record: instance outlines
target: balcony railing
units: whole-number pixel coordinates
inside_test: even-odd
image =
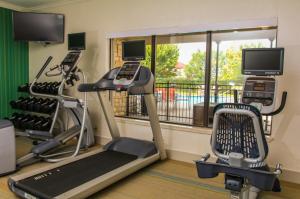
[[[160,82],[156,82],[155,94],[158,114],[160,121],[164,122],[187,125],[199,126],[203,126],[203,113],[205,85],[204,84],[188,83]],[[113,93],[113,103],[116,116],[140,119],[148,119],[146,106],[142,95],[128,95],[125,91],[120,93]],[[242,86],[240,85],[220,85],[216,86],[212,85],[210,95],[209,122],[212,123],[212,111],[214,106],[218,103],[234,102],[234,90],[237,90],[240,97]],[[270,131],[271,125],[271,118],[264,118],[265,122],[265,130]]]

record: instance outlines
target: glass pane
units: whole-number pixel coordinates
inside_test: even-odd
[[[215,105],[219,103],[234,102],[234,90],[238,90],[238,102],[240,98],[245,76],[241,74],[242,52],[242,48],[268,48],[276,46],[276,29],[270,30],[242,31],[236,31],[224,33],[213,33],[212,54],[212,67],[210,101],[210,124],[212,124],[213,115],[212,114],[212,110]],[[269,132],[271,131],[271,117],[264,117],[264,126],[266,131]]]
[[[155,72],[156,83],[156,93],[158,112],[161,121],[182,124],[199,126],[203,126],[203,113],[205,70],[206,44],[206,34],[190,34],[186,35],[177,35],[157,36],[156,73]]]
[[[128,95],[127,92],[111,92],[112,102],[114,110],[115,116],[125,117],[138,118],[147,118],[147,115],[144,101],[142,96],[135,95],[135,96]],[[145,61],[142,62],[144,66],[151,67],[151,37],[131,37],[129,38],[119,38],[113,39],[112,44],[111,58],[112,58],[111,62],[112,64],[111,68],[114,68],[122,66],[124,62],[123,63],[122,56],[122,43],[128,41],[141,40],[145,40],[146,42],[146,54]]]

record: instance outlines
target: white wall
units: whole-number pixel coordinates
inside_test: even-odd
[[[89,81],[95,81],[108,70],[108,60],[109,56],[108,41],[105,37],[108,33],[153,28],[163,28],[167,27],[217,23],[227,23],[278,17],[278,44],[286,49],[284,76],[280,78],[280,89],[289,91],[286,109],[281,115],[275,117],[273,124],[273,131],[274,139],[270,144],[269,162],[273,165],[280,161],[286,170],[291,172],[285,172],[291,180],[300,182],[300,162],[300,121],[300,108],[299,104],[300,94],[298,90],[300,75],[300,70],[298,58],[300,50],[300,0],[254,0],[250,1],[232,0],[147,0],[86,0],[71,4],[43,9],[39,11],[62,13],[66,14],[66,33],[83,31],[87,32],[87,50],[80,65],[87,73]],[[209,145],[209,136],[206,129],[199,129],[199,132],[187,132],[183,129],[170,130],[168,127],[164,127],[164,136],[168,149],[180,152],[186,152],[190,154],[203,154],[210,150]],[[67,43],[45,47],[35,44],[30,44],[30,64],[31,78],[49,54],[55,57],[55,63],[62,59],[67,50]],[[97,102],[96,96],[92,93],[89,97],[90,108],[94,123],[98,129],[96,134],[108,138],[108,131]],[[124,134],[129,134],[150,139],[149,127],[135,123],[120,123],[120,126]]]

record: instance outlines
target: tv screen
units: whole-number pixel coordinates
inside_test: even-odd
[[[242,74],[249,75],[282,75],[283,71],[284,52],[284,48],[260,48],[258,49],[243,49],[242,62]]]
[[[68,49],[71,50],[85,50],[85,34],[83,31],[82,33],[78,33],[68,34]]]
[[[13,11],[13,18],[14,38],[15,40],[28,41],[37,41],[53,43],[64,43],[64,15],[60,14],[33,13],[27,12],[21,12]]]
[[[123,56],[122,57],[124,61],[135,61],[144,60],[145,58],[145,41],[143,40],[139,40],[141,41],[133,41],[123,42],[122,45]]]

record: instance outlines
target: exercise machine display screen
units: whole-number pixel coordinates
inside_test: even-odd
[[[246,75],[282,75],[283,71],[283,65],[284,49],[282,48],[261,48],[259,49],[243,49],[243,50],[242,73]]]
[[[265,86],[267,86],[263,83],[254,83],[253,90],[254,91],[265,91]]]
[[[134,80],[138,72],[140,67],[140,63],[138,62],[127,62],[123,64],[123,65],[120,69],[115,78],[113,83],[116,85],[127,85],[131,84]]]
[[[275,79],[271,78],[259,77],[251,77],[246,80],[243,94],[242,98],[242,102],[246,104],[256,103],[260,103],[264,106],[270,106],[274,104],[275,96],[275,89],[276,84],[275,83]]]
[[[86,45],[85,42],[85,34],[83,31],[82,33],[78,33],[68,34],[68,50],[85,50]]]
[[[143,40],[139,40],[141,41],[133,41],[123,42],[122,45],[122,53],[123,51],[122,57],[123,61],[137,61],[144,60],[145,58],[145,41]]]
[[[81,55],[81,52],[79,51],[75,51],[77,52],[69,52],[64,59],[61,64],[61,65],[66,76],[68,76],[68,75],[76,66],[78,62]]]

